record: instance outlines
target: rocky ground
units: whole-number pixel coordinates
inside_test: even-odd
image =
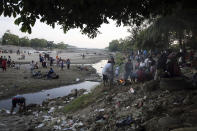
[[[150,81],[143,84],[142,83],[134,84],[130,84],[123,86],[118,84],[111,88],[101,86],[96,88],[102,96],[97,98],[95,101],[88,106],[84,108],[80,108],[78,111],[65,113],[64,108],[71,102],[76,100],[73,93],[65,97],[46,101],[41,105],[29,105],[26,113],[14,115],[7,114],[5,111],[1,111],[0,130],[6,131],[7,130],[48,130],[87,131],[116,131],[114,130],[121,131],[188,131],[197,131],[197,124],[196,120],[197,116],[197,88],[192,88],[186,87],[181,89],[178,87],[172,90],[168,90],[168,88],[160,88],[161,84],[159,81]],[[83,94],[88,94],[83,90],[79,90],[78,97]]]

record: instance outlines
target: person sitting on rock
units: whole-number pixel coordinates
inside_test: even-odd
[[[53,78],[51,76],[54,72],[54,71],[51,67],[47,75],[47,78]]]
[[[41,78],[42,76],[41,71],[35,72],[37,71],[34,72],[33,70],[32,75],[34,78]]]
[[[37,61],[34,66],[34,69],[38,69],[39,68],[38,63]]]
[[[47,68],[47,65],[46,60],[43,60],[42,64],[43,68]]]
[[[11,63],[11,67],[15,68],[13,67],[15,67],[15,62],[13,60]]]
[[[21,112],[25,110],[26,106],[26,99],[22,96],[18,95],[12,98],[12,105],[10,113],[11,113],[11,115],[14,110],[14,109],[18,103],[19,107],[19,112]]]

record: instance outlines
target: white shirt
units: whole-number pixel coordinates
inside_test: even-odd
[[[143,67],[141,68],[145,67],[145,63],[144,62],[140,62],[140,66],[138,67]]]
[[[112,70],[112,64],[111,63],[107,63],[104,67],[102,71],[103,76],[104,75],[108,75],[111,74]]]
[[[116,67],[115,72],[116,75],[120,74],[119,73],[119,67]]]

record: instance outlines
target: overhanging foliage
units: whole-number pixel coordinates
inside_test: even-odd
[[[153,19],[159,16],[165,16],[172,13],[178,8],[184,9],[193,8],[195,9],[197,6],[194,1],[180,0],[161,0],[163,1],[155,0],[0,0],[0,16],[2,13],[6,16],[13,16],[18,18],[15,21],[16,24],[22,24],[21,31],[31,33],[31,28],[35,23],[37,19],[55,28],[55,24],[61,25],[64,32],[68,31],[69,29],[76,28],[80,28],[82,33],[87,34],[90,38],[95,37],[99,33],[98,28],[104,23],[108,23],[108,20],[111,19],[116,21],[117,25],[122,25],[120,24],[128,25],[135,24],[139,25],[146,19]]]

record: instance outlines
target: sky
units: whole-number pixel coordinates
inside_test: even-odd
[[[28,36],[30,39],[35,38],[43,38],[49,41],[53,41],[56,43],[63,42],[67,44],[82,48],[104,48],[109,46],[109,42],[113,40],[127,37],[129,34],[127,31],[128,27],[122,27],[124,26],[116,27],[115,22],[111,20],[109,24],[102,24],[99,30],[102,34],[98,34],[96,38],[92,39],[88,38],[88,36],[84,35],[82,35],[79,29],[74,29],[70,30],[65,34],[61,28],[60,30],[60,26],[56,26],[54,29],[46,24],[44,23],[39,22],[39,20],[36,21],[36,23],[32,29],[32,33],[31,34],[20,32],[20,27],[14,24],[14,18],[12,18],[0,16],[0,39],[6,31],[6,30],[10,30],[10,32],[21,37]]]

